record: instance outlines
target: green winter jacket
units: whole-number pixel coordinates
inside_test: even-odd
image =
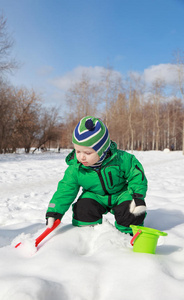
[[[90,192],[94,195],[94,199],[100,203],[105,207],[111,208],[116,205],[124,201],[131,200],[137,196],[141,199],[145,199],[147,188],[147,182],[142,165],[133,155],[121,150],[118,150],[115,142],[111,142],[110,153],[103,162],[99,170],[89,167],[83,165],[77,161],[76,155],[74,149],[66,158],[66,163],[69,165],[65,172],[63,179],[59,182],[58,187],[51,200],[46,214],[46,218],[52,216],[57,218],[58,216],[61,218],[69,208],[76,198],[81,187],[82,187],[82,193]]]

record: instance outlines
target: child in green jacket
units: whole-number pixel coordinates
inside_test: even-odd
[[[144,199],[146,195],[147,187],[147,180],[142,166],[135,156],[118,149],[116,143],[110,140],[108,130],[104,123],[101,120],[91,116],[87,116],[80,120],[73,132],[72,141],[74,145],[74,149],[66,158],[66,163],[69,165],[65,172],[63,179],[59,182],[57,190],[50,201],[46,215],[48,227],[52,227],[55,219],[61,219],[70,206],[74,202],[79,192],[79,190],[82,186],[82,191],[77,200],[73,205],[73,225],[78,226],[101,224],[103,214],[110,212],[114,215],[116,228],[122,232],[133,234],[130,226],[131,224],[138,225],[142,225],[146,214],[146,207]]]

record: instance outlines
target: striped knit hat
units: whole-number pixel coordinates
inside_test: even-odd
[[[110,140],[108,130],[104,123],[99,119],[91,116],[87,116],[83,118],[82,118],[74,130],[72,138],[72,142],[77,145],[89,147],[95,150],[99,156],[100,158],[99,162],[103,161],[110,146]]]

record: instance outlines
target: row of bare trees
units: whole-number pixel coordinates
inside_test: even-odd
[[[0,84],[0,153],[10,152],[14,151],[18,148],[24,148],[27,154],[31,147],[39,148],[44,145],[45,146],[68,148],[72,147],[71,138],[74,127],[81,118],[87,115],[94,115],[102,118],[109,130],[111,138],[117,142],[119,148],[130,150],[162,150],[167,147],[180,151],[183,147],[183,136],[184,104],[181,97],[171,96],[165,95],[165,88],[164,84],[160,79],[154,82],[145,96],[145,88],[137,77],[130,76],[123,84],[112,70],[106,69],[107,75],[102,76],[102,82],[96,83],[92,82],[87,74],[83,74],[80,81],[72,86],[68,91],[66,95],[66,101],[68,105],[68,116],[65,117],[65,123],[61,123],[59,115],[58,109],[54,108],[45,109],[40,98],[33,90],[27,90],[26,88],[16,89],[6,84]]]
[[[162,150],[166,148],[181,150],[182,148],[182,124],[184,113],[184,108],[182,107],[182,103],[180,99],[173,99],[172,101],[165,103],[156,103],[154,98],[148,102],[145,102],[142,107],[140,101],[135,92],[128,100],[124,94],[119,95],[119,97],[116,103],[112,105],[112,109],[109,113],[109,129],[112,139],[116,140],[119,147],[123,149],[134,150],[136,149],[141,150]]]
[[[157,79],[151,85],[147,86],[138,77],[131,74],[126,80],[122,81],[112,69],[105,69],[101,77],[101,81],[95,84],[90,79],[88,74],[83,74],[80,81],[72,86],[66,94],[66,98],[69,109],[69,116],[66,123],[67,130],[63,133],[62,140],[65,146],[71,147],[71,137],[73,128],[81,117],[88,115],[95,115],[101,117],[106,124],[109,130],[111,138],[116,141],[119,147],[123,149],[132,150],[138,149],[143,150],[162,150],[165,148],[169,148],[177,150],[182,150],[184,146],[184,129],[183,125],[184,115],[184,103],[181,91],[176,84],[168,95],[168,88],[163,80]]]
[[[59,124],[60,120],[57,109],[53,108],[46,109],[43,105],[39,97],[33,90],[29,90],[25,88],[17,89],[2,83],[0,85],[0,153],[15,152],[17,148],[24,148],[26,153],[29,153],[31,147],[39,148],[44,145],[50,141],[56,141],[60,135],[60,128]]]

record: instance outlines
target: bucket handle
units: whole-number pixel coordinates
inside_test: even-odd
[[[133,237],[130,242],[131,245],[133,246],[136,239],[139,235],[140,233],[141,235],[142,231],[140,228],[135,235]]]

